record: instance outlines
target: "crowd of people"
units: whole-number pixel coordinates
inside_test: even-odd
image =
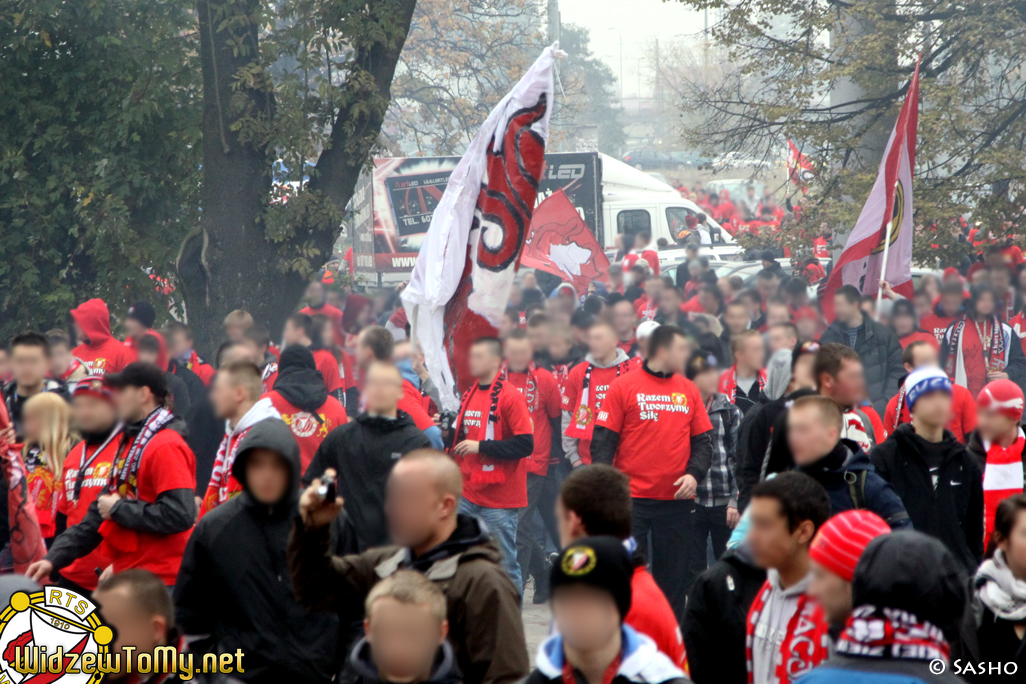
[[[889,289],[880,304],[847,285],[832,294],[833,321],[826,321],[803,266],[788,274],[770,254],[752,283],[711,273],[696,244],[690,268],[669,279],[642,238],[586,293],[567,283],[541,290],[539,273],[522,273],[495,336],[474,340],[465,364],[472,378],[455,414],[447,414],[394,291],[368,296],[311,282],[302,305],[273,335],[240,309],[224,319],[224,341],[208,361],[197,353],[189,326],[170,318],[160,329],[153,305],[142,301],[115,318],[100,299],[73,308],[68,329],[20,332],[0,352],[0,454],[4,475],[0,567],[19,588],[51,583],[94,598],[117,633],[116,650],[178,644],[200,653],[245,653],[243,681],[511,684],[517,682],[776,684],[846,681],[987,681],[1026,665],[1026,434],[1022,429],[1026,367],[1025,265],[1014,247],[986,247],[975,262],[923,279],[911,301]],[[551,604],[552,631],[530,663],[521,614],[524,600]]]

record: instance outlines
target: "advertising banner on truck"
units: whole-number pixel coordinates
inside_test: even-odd
[[[366,276],[379,273],[407,273],[412,270],[436,206],[447,186],[449,177],[458,162],[458,157],[375,158],[373,171],[364,173],[358,183],[353,202],[353,246],[355,271]],[[562,189],[593,233],[601,234],[600,188],[601,170],[598,154],[593,152],[579,153],[546,153],[546,165],[537,200],[538,204],[556,191]]]

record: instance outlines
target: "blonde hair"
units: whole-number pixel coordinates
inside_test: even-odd
[[[21,456],[26,457],[30,447],[37,446],[41,449],[41,460],[56,476],[60,476],[64,461],[74,442],[71,430],[71,410],[69,404],[55,393],[43,392],[28,399],[24,407],[25,414],[43,413],[43,428],[41,437],[34,443],[25,442]]]
[[[433,582],[420,573],[412,570],[400,570],[376,584],[370,592],[365,602],[365,618],[370,620],[374,603],[378,600],[384,598],[389,598],[405,605],[424,605],[428,607],[432,615],[440,622],[446,620],[447,610],[445,597],[441,589]]]

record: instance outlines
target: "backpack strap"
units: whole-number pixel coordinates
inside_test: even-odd
[[[868,471],[862,470],[857,472],[849,471],[845,471],[844,476],[845,482],[848,484],[849,494],[856,510],[863,510],[867,508],[867,502],[865,494],[865,487]]]

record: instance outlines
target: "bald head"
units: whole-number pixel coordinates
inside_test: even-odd
[[[462,494],[462,478],[459,466],[446,454],[428,449],[420,449],[411,452],[402,457],[393,468],[387,484],[386,503],[386,517],[392,542],[417,549],[430,546],[447,538],[455,528],[459,504]]]

